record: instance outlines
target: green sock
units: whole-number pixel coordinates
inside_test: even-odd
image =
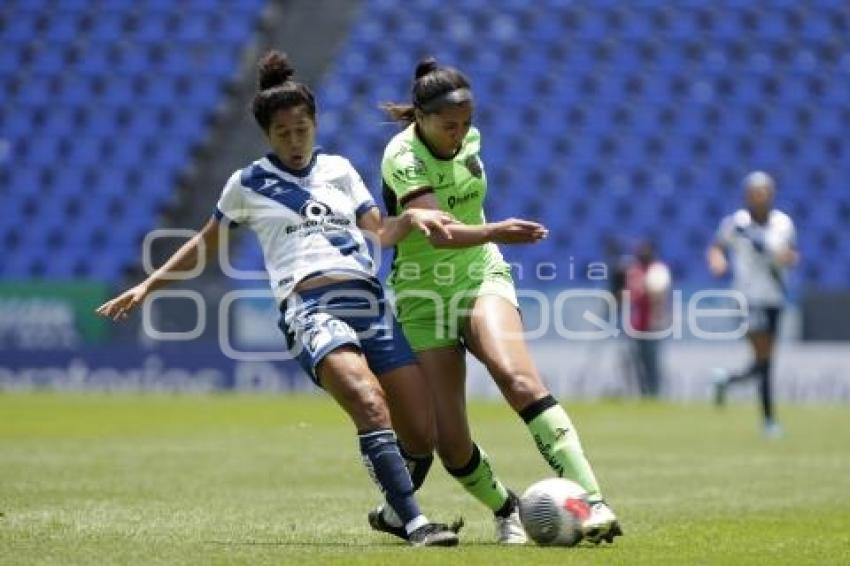
[[[520,416],[524,419],[540,452],[551,467],[558,475],[577,482],[587,491],[591,501],[602,499],[601,490],[590,464],[584,454],[577,431],[566,412],[551,395],[547,396],[534,402],[520,412]]]
[[[472,495],[495,513],[499,513],[510,501],[508,491],[499,479],[495,477],[487,455],[477,445],[473,443],[473,452],[469,463],[460,469],[450,469],[446,467],[447,472],[451,475]]]

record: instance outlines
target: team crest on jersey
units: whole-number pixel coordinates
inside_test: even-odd
[[[483,172],[482,168],[481,163],[477,155],[473,154],[468,157],[465,161],[464,164],[469,171],[471,175],[477,178],[481,178]]]

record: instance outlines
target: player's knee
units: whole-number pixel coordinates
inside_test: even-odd
[[[385,396],[384,392],[381,388],[371,384],[365,384],[355,389],[353,404],[353,411],[358,428],[372,430],[382,428],[389,428],[391,424]]]
[[[469,463],[471,451],[471,446],[459,443],[454,445],[440,444],[437,449],[438,455],[444,467],[448,470],[457,470],[462,468]]]

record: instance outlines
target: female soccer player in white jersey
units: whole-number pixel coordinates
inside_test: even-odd
[[[308,87],[292,79],[294,71],[284,54],[272,51],[262,58],[259,69],[259,89],[253,100],[253,113],[274,151],[233,174],[227,182],[213,215],[204,228],[143,282],[99,307],[100,315],[121,319],[156,289],[166,284],[171,274],[186,270],[199,260],[201,242],[208,257],[219,247],[221,235],[232,225],[246,225],[256,233],[263,250],[266,269],[282,314],[280,325],[288,345],[315,383],[326,390],[349,415],[357,430],[363,461],[390,506],[403,521],[397,534],[415,546],[454,546],[458,541],[456,533],[445,525],[429,522],[416,503],[412,479],[391,424],[395,426],[412,471],[430,463],[434,440],[433,415],[427,388],[413,354],[386,303],[380,283],[372,275],[372,263],[362,230],[375,234],[383,246],[392,245],[413,229],[445,231],[444,224],[452,222],[450,215],[428,211],[414,211],[391,218],[383,218],[359,176],[345,158],[315,151],[316,103]]]
[[[546,237],[546,229],[539,223],[514,219],[487,224],[483,212],[487,178],[480,158],[481,134],[472,126],[473,96],[468,79],[455,68],[438,66],[434,59],[425,59],[416,67],[411,104],[386,104],[387,113],[405,128],[387,144],[382,164],[385,200],[390,215],[419,209],[451,212],[461,223],[446,226],[452,238],[432,232],[430,236],[410,234],[398,242],[390,283],[396,293],[397,314],[405,332],[422,365],[434,395],[439,454],[448,472],[471,494],[493,511],[500,543],[520,543],[527,540],[517,513],[517,499],[495,475],[487,454],[472,439],[466,412],[465,383],[465,357],[467,349],[484,364],[509,404],[523,420],[543,457],[557,475],[577,481],[587,490],[592,504],[583,528],[586,540],[611,542],[622,532],[614,514],[603,500],[601,490],[569,415],[545,387],[526,346],[510,266],[504,261],[496,244],[530,244]]]
[[[717,277],[724,275],[729,269],[728,255],[732,255],[733,287],[746,298],[748,305],[748,340],[753,350],[753,361],[750,367],[734,375],[719,369],[715,381],[715,401],[719,406],[725,403],[726,391],[730,385],[752,379],[758,379],[765,436],[771,437],[781,436],[781,428],[776,422],[771,383],[771,369],[775,340],[785,299],[785,279],[787,268],[797,263],[796,237],[794,224],[788,215],[773,208],[775,182],[766,172],[754,171],[744,179],[746,206],[721,220],[715,241],[708,249],[707,258],[709,269]]]

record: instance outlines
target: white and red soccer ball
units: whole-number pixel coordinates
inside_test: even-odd
[[[583,537],[582,524],[590,517],[591,510],[585,490],[575,482],[561,478],[550,478],[535,483],[526,490],[520,499],[520,517],[528,536],[538,544],[546,546],[575,546]]]

